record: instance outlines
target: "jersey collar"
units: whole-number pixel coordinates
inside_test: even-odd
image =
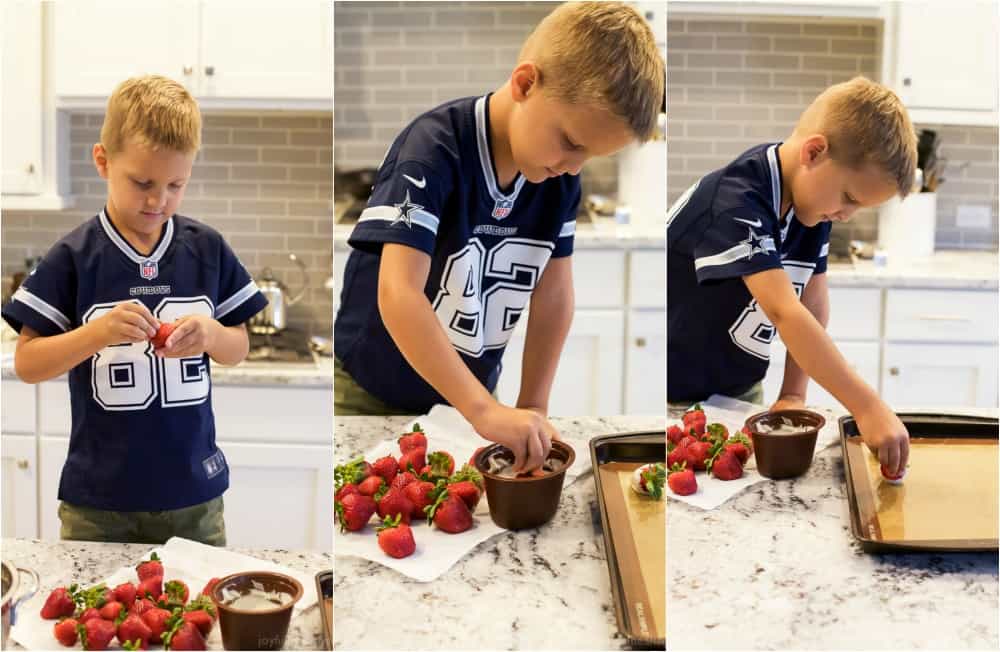
[[[478,152],[482,170],[487,187],[492,199],[497,202],[513,202],[516,198],[526,180],[519,171],[515,180],[513,189],[509,195],[504,195],[500,190],[495,176],[489,144],[487,105],[488,95],[477,99],[475,105],[475,112]]]
[[[106,213],[106,209],[102,209],[99,215],[99,222],[110,240],[127,257],[134,262],[141,265],[148,262],[158,263],[165,253],[171,242],[174,232],[174,221],[172,215],[167,221],[158,243],[150,255],[146,256],[138,251],[119,233]]]
[[[781,171],[777,149],[780,143],[769,146],[766,152],[770,170],[771,179],[772,201],[775,213],[778,216],[779,222],[787,233],[787,226],[791,221],[794,216],[794,206],[791,206],[787,215],[783,216],[781,213],[781,197],[782,193],[781,180]]]

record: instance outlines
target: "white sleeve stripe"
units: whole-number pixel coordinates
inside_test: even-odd
[[[19,301],[31,308],[54,323],[64,332],[69,330],[71,324],[69,319],[58,310],[37,296],[28,291],[22,286],[14,293],[13,300]]]
[[[828,256],[829,252],[829,243],[825,243],[822,247],[819,254],[820,257],[824,257]]]
[[[560,238],[572,236],[575,234],[576,226],[576,220],[564,222],[562,226],[558,236]]]
[[[217,319],[222,317],[231,312],[251,298],[258,290],[256,283],[252,279],[248,284],[236,292],[217,306],[215,313]]]
[[[696,259],[695,262],[695,269],[699,270],[704,267],[725,265],[749,256],[750,252],[750,245],[746,243],[741,243],[729,249],[717,254]]]
[[[393,206],[373,206],[365,209],[359,218],[358,223],[366,221],[377,220],[393,222],[400,218],[400,211]],[[439,224],[439,219],[431,213],[421,210],[410,211],[410,221],[415,224],[424,228],[436,235]]]

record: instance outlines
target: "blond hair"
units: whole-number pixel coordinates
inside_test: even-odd
[[[100,136],[102,144],[109,156],[119,152],[127,142],[135,142],[154,149],[163,148],[179,151],[188,154],[196,153],[200,145],[201,129],[201,117],[197,103],[188,91],[180,83],[159,75],[147,75],[128,79],[117,86],[109,98]]]
[[[886,87],[859,75],[848,81],[831,86],[818,96],[802,115],[796,128],[796,134],[802,136],[818,132],[827,138],[831,159],[857,170],[867,164],[874,164],[896,185],[899,195],[905,197],[913,186],[917,161],[917,138],[908,114],[898,96]]]
[[[643,17],[634,9],[620,2],[568,2],[559,6],[542,20],[525,42],[519,56],[519,63],[531,60],[540,70],[542,88],[557,100],[569,103],[597,104],[624,120],[636,137],[645,142],[654,136],[665,87],[665,65],[650,28]]]

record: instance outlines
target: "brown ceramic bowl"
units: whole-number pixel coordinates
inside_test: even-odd
[[[564,462],[560,470],[539,477],[505,478],[489,473],[487,459],[500,450],[507,459],[514,460],[514,454],[501,444],[495,444],[480,451],[475,457],[474,463],[484,480],[486,494],[492,520],[500,527],[511,530],[538,527],[551,520],[557,511],[566,470],[575,461],[575,451],[562,441],[554,441],[548,457]]]
[[[825,424],[825,418],[820,414],[806,410],[783,410],[775,412],[764,412],[756,414],[747,419],[745,424],[752,434],[753,445],[757,468],[761,475],[773,479],[782,479],[796,477],[805,473],[811,465],[818,433]],[[760,432],[758,427],[761,423],[773,429],[782,424],[782,417],[789,419],[795,426],[809,426],[809,430],[793,434],[772,434]]]
[[[253,571],[232,574],[222,578],[211,591],[211,597],[218,611],[218,618],[224,649],[229,650],[279,650],[283,648],[294,605],[303,595],[303,586],[292,577],[278,573],[262,571]],[[252,587],[254,581],[260,583],[266,591],[277,591],[290,594],[292,598],[287,604],[269,609],[255,610],[242,610],[223,604],[223,590],[231,589],[242,593]]]

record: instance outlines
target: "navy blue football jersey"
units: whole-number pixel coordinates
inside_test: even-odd
[[[781,172],[777,143],[751,148],[728,165],[701,178],[680,197],[668,213],[668,400],[675,402],[702,400],[715,393],[735,396],[744,393],[765,376],[775,329],[744,284],[742,277],[770,269],[784,268],[799,296],[813,275],[826,272],[830,222],[807,228],[795,218],[794,207],[781,217]]]
[[[228,467],[222,451],[216,447],[212,405],[209,355],[171,360],[155,356],[150,342],[109,345],[68,373],[72,420],[68,457],[62,471],[58,497],[71,504],[117,511],[154,511],[183,508],[220,496],[228,486]],[[103,211],[56,243],[3,309],[2,315],[16,331],[27,325],[42,336],[54,336],[79,327],[106,314],[118,304],[129,301],[144,304],[161,323],[196,314],[212,317],[227,327],[243,323],[268,303],[236,256],[216,230],[176,214],[167,223],[153,252],[147,257],[131,247]]]
[[[403,411],[420,413],[445,400],[406,362],[383,324],[377,305],[378,275],[382,245],[394,242],[421,250],[432,258],[425,293],[452,345],[482,384],[492,392],[498,381],[504,349],[549,259],[571,255],[581,188],[577,177],[565,174],[534,185],[519,174],[508,190],[499,188],[490,150],[488,96],[451,101],[419,116],[402,131],[390,147],[378,171],[369,201],[348,241],[353,248],[346,266],[340,307],[335,324],[335,352],[349,374],[370,394]]]

